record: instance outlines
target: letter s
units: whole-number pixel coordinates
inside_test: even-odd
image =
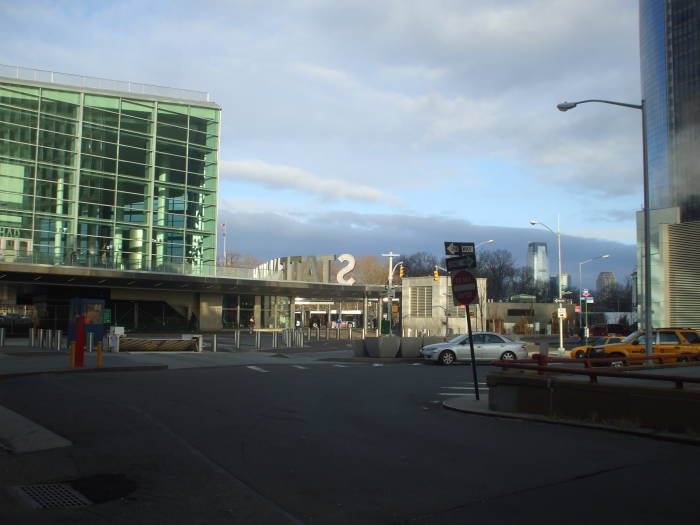
[[[353,270],[355,266],[355,259],[352,255],[348,254],[343,254],[337,257],[338,262],[346,262],[347,264],[339,270],[336,277],[338,283],[342,284],[351,285],[355,283],[355,279],[352,277],[345,279],[345,276]]]

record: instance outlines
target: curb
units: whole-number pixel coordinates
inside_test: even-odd
[[[664,441],[700,446],[700,438],[694,438],[690,436],[652,430],[636,429],[628,429],[606,424],[589,422],[579,420],[559,419],[550,418],[533,414],[504,412],[493,411],[489,409],[464,408],[453,405],[454,400],[447,400],[442,402],[443,408],[450,410],[489,417],[493,417],[526,421],[531,421],[556,425],[562,425],[620,433]]]
[[[52,374],[90,373],[91,372],[117,372],[140,371],[155,371],[168,369],[167,365],[164,364],[160,365],[146,365],[124,366],[117,366],[97,368],[96,367],[86,368],[47,370],[42,370],[22,372],[0,373],[0,380],[9,379],[26,376]]]

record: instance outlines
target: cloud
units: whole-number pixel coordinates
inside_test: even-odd
[[[247,211],[239,209],[221,209],[219,216],[220,222],[227,222],[228,226],[230,248],[264,259],[293,255],[304,255],[328,253],[377,254],[392,250],[403,255],[424,251],[443,256],[443,241],[469,241],[478,242],[494,238],[495,243],[482,249],[508,249],[519,264],[526,264],[527,243],[536,241],[549,243],[550,251],[550,268],[556,268],[556,241],[551,233],[534,228],[513,228],[478,225],[463,220],[434,216],[367,214],[344,210],[319,213],[292,212],[288,210],[283,213]],[[616,242],[562,234],[563,272],[578,276],[578,263],[598,254],[612,254],[606,261],[606,270],[615,272],[619,280],[630,274],[635,266],[635,246]]]
[[[375,203],[387,203],[396,206],[404,206],[405,202],[394,196],[383,193],[371,187],[340,179],[323,178],[295,167],[269,164],[259,160],[249,159],[237,161],[223,161],[220,165],[220,175],[222,179],[234,180],[257,184],[276,190],[289,189],[298,191],[326,199],[344,199],[356,201]]]

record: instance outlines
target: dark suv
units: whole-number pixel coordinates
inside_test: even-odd
[[[627,335],[631,332],[628,328],[620,324],[596,324],[591,327],[590,336],[592,337],[596,337],[612,335]]]

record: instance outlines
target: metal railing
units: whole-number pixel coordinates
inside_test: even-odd
[[[622,361],[627,364],[637,362],[642,363],[650,360],[663,364],[668,361],[672,362],[695,361],[700,360],[700,354],[694,353],[679,353],[677,354],[654,355],[650,358],[646,356],[578,359],[564,358],[552,358],[543,354],[534,354],[531,359],[511,360],[499,360],[492,362],[492,366],[501,368],[505,370],[511,369],[535,371],[540,375],[562,374],[569,375],[583,375],[588,376],[591,383],[597,383],[599,377],[607,377],[621,379],[639,379],[657,381],[673,382],[676,389],[683,389],[685,383],[700,384],[700,378],[684,376],[661,374],[652,374],[633,372],[626,368],[607,369],[593,368],[597,366],[603,366]],[[550,366],[552,364],[583,364],[583,367]]]
[[[88,253],[82,252],[67,256],[55,255],[37,252],[26,255],[0,253],[0,263],[29,264],[111,270],[162,273],[209,277],[222,277],[253,280],[284,280],[284,272],[251,268],[239,268],[193,263],[174,263],[170,262],[158,263],[151,263],[148,259],[130,260],[126,256],[119,260]]]
[[[210,101],[208,92],[175,88],[128,81],[123,81],[71,74],[0,64],[0,76],[16,79],[88,88],[131,93],[141,95],[147,95],[204,102]]]

